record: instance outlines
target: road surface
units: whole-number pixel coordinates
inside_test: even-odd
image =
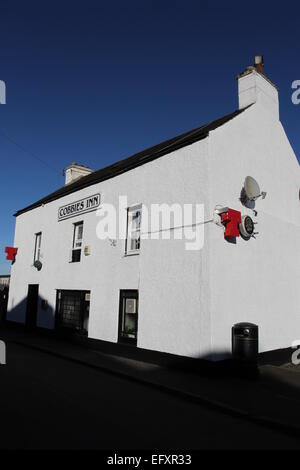
[[[300,448],[300,440],[277,431],[239,419],[151,388],[62,359],[18,345],[9,342],[7,349],[7,366],[0,366],[0,424],[0,449],[87,449],[120,450],[132,449],[157,450],[163,449],[182,450],[221,449],[291,449]]]

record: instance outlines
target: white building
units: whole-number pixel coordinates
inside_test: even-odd
[[[12,267],[8,314],[9,320],[45,328],[70,328],[86,334],[91,338],[113,343],[127,342],[144,349],[191,357],[215,358],[222,357],[231,351],[231,326],[244,320],[259,325],[261,352],[291,346],[292,342],[300,338],[300,174],[298,162],[279,119],[278,89],[265,75],[260,58],[256,58],[257,65],[248,68],[238,78],[239,110],[231,114],[98,171],[72,165],[67,169],[66,186],[17,213],[16,218],[15,246],[19,251]],[[171,220],[168,227],[156,234],[156,239],[144,239],[132,235],[143,233],[144,214],[154,204],[204,204],[204,218],[198,226],[204,231],[204,244],[201,250],[187,249],[187,239],[174,239],[176,223]],[[127,196],[127,205],[121,212],[130,222],[126,240],[113,237],[102,241],[98,237],[99,210],[109,203],[118,208],[120,196]],[[238,236],[224,239],[224,226],[215,208],[228,207],[251,217],[258,235],[249,239]],[[241,201],[241,193],[247,176],[253,177],[267,194],[254,201]],[[162,232],[171,234],[171,240],[162,240]]]

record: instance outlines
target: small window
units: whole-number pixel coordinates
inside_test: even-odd
[[[141,237],[141,224],[142,210],[141,206],[137,207],[128,209],[127,224],[127,231],[126,250],[126,254],[138,253],[140,249]]]
[[[74,224],[74,228],[73,243],[71,258],[71,262],[80,262],[81,260],[81,255],[83,240],[83,222],[79,222],[81,223]]]
[[[36,234],[35,235],[35,244],[34,259],[34,263],[41,260],[41,247],[42,233],[40,232]]]

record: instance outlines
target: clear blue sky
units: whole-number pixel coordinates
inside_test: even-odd
[[[63,185],[62,169],[73,161],[88,165],[96,169],[130,155],[138,151],[237,109],[237,74],[252,63],[254,54],[264,54],[266,74],[280,87],[281,119],[297,155],[300,156],[300,107],[291,103],[291,82],[300,78],[300,4],[295,2],[238,2],[205,2],[189,0],[113,1],[26,1],[2,0],[0,15],[0,79],[7,83],[7,105],[0,105],[1,198],[0,273],[9,272],[10,264],[5,261],[4,246],[13,246],[14,212]]]

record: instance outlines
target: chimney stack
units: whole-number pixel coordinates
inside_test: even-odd
[[[259,105],[262,110],[266,112],[275,119],[279,121],[279,105],[278,90],[276,86],[264,73],[264,60],[263,56],[256,55],[255,57],[253,66],[248,66],[238,77],[239,107],[240,110],[250,105],[255,104]]]
[[[93,173],[93,170],[86,166],[77,164],[78,163],[73,162],[72,164],[68,166],[65,170],[65,185],[68,185],[80,179],[81,178]]]

